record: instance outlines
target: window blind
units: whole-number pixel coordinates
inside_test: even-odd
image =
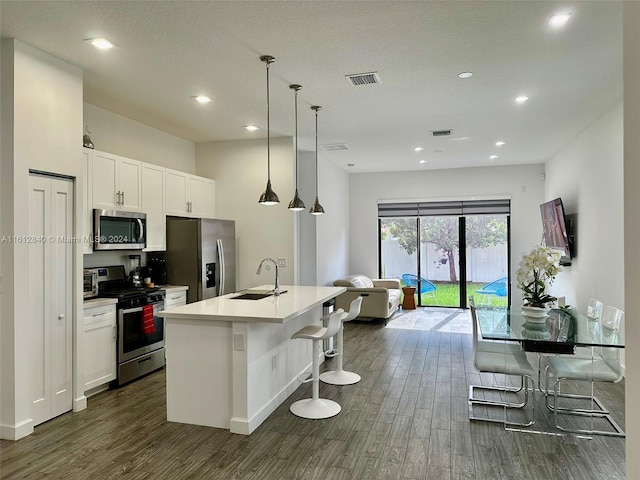
[[[471,200],[428,202],[381,203],[378,204],[378,218],[403,217],[440,216],[454,216],[498,214],[510,214],[510,199],[493,199],[491,200]]]

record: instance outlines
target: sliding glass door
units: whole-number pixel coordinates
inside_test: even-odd
[[[379,205],[380,278],[399,278],[402,286],[416,287],[416,305],[421,306],[466,307],[469,295],[474,295],[478,304],[505,306],[509,304],[509,200],[497,201],[446,202],[393,204]]]

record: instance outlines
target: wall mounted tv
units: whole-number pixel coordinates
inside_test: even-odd
[[[576,255],[573,247],[574,231],[568,231],[567,224],[573,225],[575,221],[575,216],[572,216],[571,221],[567,222],[562,201],[560,197],[540,205],[543,228],[543,236],[546,246],[562,251],[563,255],[560,262],[561,265],[571,265],[571,258]]]

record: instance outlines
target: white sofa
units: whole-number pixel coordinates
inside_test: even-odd
[[[386,320],[396,312],[399,306],[401,298],[401,293],[400,281],[396,279],[371,279],[364,275],[359,274],[357,275],[350,275],[341,279],[334,281],[334,286],[340,286],[347,287],[347,291],[336,297],[336,308],[342,308],[347,312],[352,301],[359,296],[363,297],[361,311],[358,318],[370,318],[368,319],[380,318],[384,319],[386,324]]]

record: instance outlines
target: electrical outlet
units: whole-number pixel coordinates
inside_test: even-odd
[[[245,351],[245,336],[242,334],[234,334],[233,337],[233,347],[235,351]]]
[[[286,258],[284,257],[278,257],[276,261],[277,261],[278,267],[283,268],[287,267],[286,266]]]

